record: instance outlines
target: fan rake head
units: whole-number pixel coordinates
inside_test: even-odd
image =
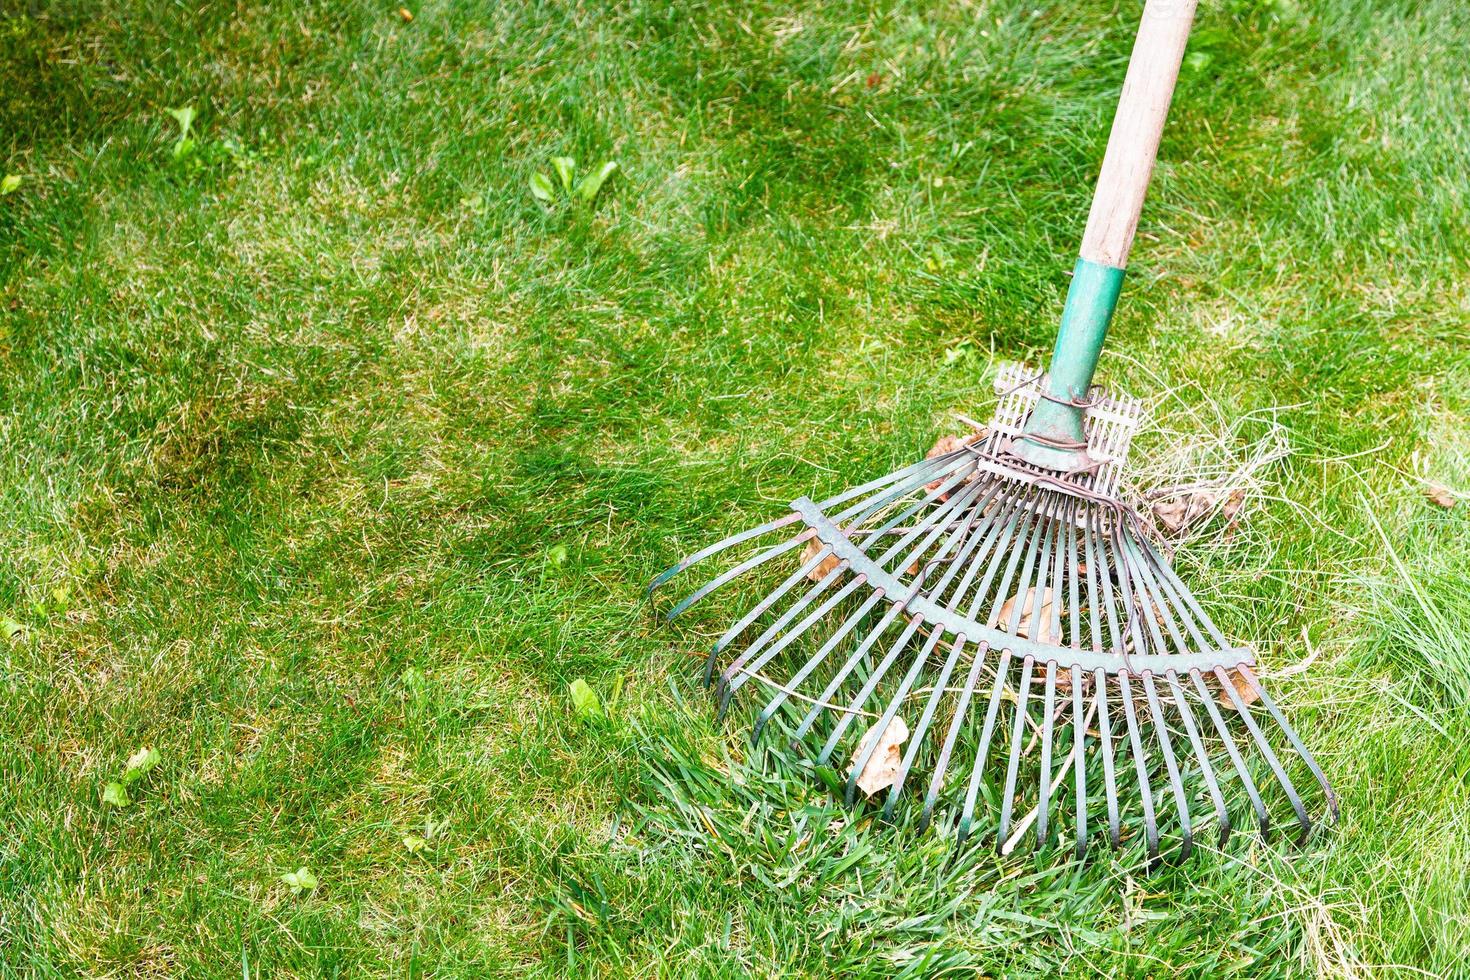
[[[995,833],[1004,850],[1011,850],[1034,824],[1037,842],[1051,842],[1057,822],[1070,822],[1079,856],[1088,846],[1091,827],[1105,822],[1115,846],[1140,823],[1150,862],[1160,854],[1160,813],[1172,810],[1184,858],[1201,814],[1213,814],[1222,847],[1233,825],[1232,806],[1243,794],[1264,837],[1270,835],[1272,804],[1284,795],[1304,841],[1313,823],[1302,789],[1315,783],[1335,818],[1336,800],[1314,759],[1260,683],[1250,648],[1230,644],[1150,540],[1133,511],[1117,499],[1118,472],[1141,413],[1132,400],[1098,396],[1087,407],[1088,468],[1065,476],[1026,465],[1009,451],[1045,382],[1011,366],[996,381],[1002,395],[994,421],[962,446],[817,503],[803,497],[780,519],[738,534],[690,556],[654,580],[652,590],[699,561],[736,548],[745,556],[669,610],[670,619],[738,576],[772,566],[786,573],[776,587],[723,633],[708,656],[705,681],[717,683],[721,712],[750,680],[759,680],[766,700],[755,721],[754,740],[778,717],[797,746],[822,737],[815,761],[828,766],[841,749],[851,762],[844,795],[853,804],[863,775],[878,752],[903,753],[884,784],[883,818],[891,818],[905,789],[923,781],[922,827],[942,801],[958,808],[960,840],[975,829],[978,803],[999,808]]]

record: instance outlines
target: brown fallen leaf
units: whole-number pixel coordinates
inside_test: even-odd
[[[1455,507],[1458,501],[1456,495],[1446,487],[1441,484],[1427,481],[1424,485],[1424,494],[1430,502],[1442,508],[1451,509]]]
[[[1226,670],[1226,675],[1239,697],[1242,704],[1248,706],[1259,701],[1259,695],[1254,687],[1239,670],[1234,668]],[[1217,699],[1222,706],[1228,709],[1235,709],[1235,703],[1228,690],[1222,687],[1217,695]]]
[[[975,444],[984,438],[988,433],[987,429],[981,426],[967,436],[957,436],[953,435],[940,437],[926,455],[925,459],[932,459],[955,451],[963,447]],[[947,477],[926,484],[926,489],[932,492],[942,485]],[[937,498],[941,501],[947,500],[947,493]]]
[[[877,745],[858,777],[855,785],[870,797],[884,789],[892,786],[897,780],[902,757],[899,747],[909,736],[909,729],[902,718],[895,716],[880,735],[876,723],[866,731],[854,751],[853,762],[847,773],[850,778],[858,760],[861,758],[874,738],[878,738]]]
[[[1006,600],[999,612],[996,627],[1003,631],[1009,631],[1009,626],[1018,601],[1023,603],[1021,613],[1015,631],[1016,636],[1036,639],[1046,642],[1054,642],[1055,638],[1045,635],[1049,631],[1053,609],[1053,592],[1049,587],[1042,591],[1040,614],[1045,625],[1037,630],[1044,635],[1033,637],[1032,626],[1032,617],[1036,613],[1035,596],[1036,589],[1028,588],[1023,600],[1019,593]]]
[[[807,573],[807,577],[814,582],[819,582],[839,566],[840,560],[836,554],[830,554]],[[813,538],[808,543],[801,554],[800,563],[804,565],[814,559],[825,546],[818,538]]]
[[[1151,508],[1154,516],[1168,533],[1179,535],[1218,512],[1228,525],[1235,525],[1237,514],[1245,498],[1245,490],[1238,488],[1230,491],[1194,490],[1177,494],[1168,493]]]

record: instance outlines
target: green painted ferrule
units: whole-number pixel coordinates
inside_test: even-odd
[[[1121,289],[1124,269],[1078,258],[1061,319],[1050,367],[1046,398],[1039,400],[1013,450],[1026,461],[1050,469],[1069,471],[1085,468],[1091,463],[1084,448],[1076,448],[1085,441],[1083,425],[1084,409],[1068,402],[1085,398],[1090,387],[1099,356]]]

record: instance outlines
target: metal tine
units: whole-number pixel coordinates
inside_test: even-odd
[[[761,669],[790,644],[805,633],[815,623],[824,619],[832,609],[866,583],[866,576],[858,575],[790,630],[769,646],[754,662],[749,662],[756,648],[752,646],[735,659],[722,675],[722,690],[719,709],[722,714],[730,700],[745,680]]]
[[[1047,661],[1043,703],[1043,727],[1041,751],[1041,767],[1038,808],[1037,841],[1044,845],[1050,844],[1052,839],[1049,823],[1050,796],[1056,691],[1056,661]]]
[[[1037,627],[1045,631],[1041,638],[1043,642],[1060,644],[1062,635],[1060,609],[1063,600],[1064,552],[1064,525],[1068,523],[1075,506],[1074,500],[1068,498],[1058,503],[1051,523],[1052,533],[1045,543],[1042,560],[1037,572],[1038,579],[1032,618],[1032,639],[1036,638]],[[1046,673],[1043,692],[1043,710],[1041,748],[1041,762],[1036,838],[1039,844],[1049,844],[1051,839],[1049,813],[1055,709],[1056,663],[1054,659],[1045,662]],[[1050,612],[1043,623],[1044,596],[1048,590],[1052,593]]]
[[[861,713],[861,706],[924,622],[921,617],[914,616],[884,657],[874,668],[838,720],[833,731],[824,744],[816,760],[819,765],[826,765],[839,741],[854,718]]]
[[[991,701],[985,711],[985,725],[964,801],[964,812],[960,819],[960,839],[967,835],[975,810],[975,799],[979,789],[979,779],[994,730],[995,717],[1000,709],[1000,693],[1010,669],[1011,653],[1005,648],[1003,662],[995,673],[995,686],[991,690]],[[1036,553],[1047,529],[1047,512],[1055,503],[1055,495],[1043,492],[1028,504],[1029,527],[1018,587],[1014,595],[1025,595],[1036,564]],[[1010,820],[1010,799],[1016,789],[1016,769],[1019,764],[1020,747],[1013,732],[1013,745],[1005,769],[1005,790],[997,833],[997,845],[1003,845]],[[996,627],[1001,610],[1011,594],[1010,587],[1016,573],[1017,559],[1022,557],[1022,548],[1014,548],[1001,579],[1000,588],[991,603],[992,609],[987,622]],[[1029,686],[1033,660],[1029,656],[1022,659],[1022,686],[1017,693],[1017,703],[1014,726],[1025,726],[1026,690]],[[1024,601],[1011,604],[1010,620],[1004,630],[1014,636],[1025,606]]]
[[[957,529],[950,526],[947,522],[949,516],[962,510],[973,501],[981,488],[977,482],[953,494],[946,503],[908,531],[875,561],[879,565],[885,568],[892,557],[923,534],[924,540],[914,547],[897,567],[901,569],[909,567],[915,563],[931,544],[947,531],[962,532],[966,529],[963,524]],[[953,538],[946,545],[953,547]]]
[[[1075,788],[1075,805],[1078,812],[1078,837],[1077,854],[1080,858],[1086,851],[1086,795],[1085,754],[1086,724],[1082,709],[1080,672],[1076,664],[1066,665],[1071,686],[1072,718],[1071,730]],[[1080,595],[1078,566],[1081,559],[1078,548],[1076,524],[1080,502],[1072,500],[1063,527],[1066,538],[1066,553],[1069,559],[1066,564],[1068,623],[1070,646],[1073,650],[1080,650],[1082,645],[1081,627],[1083,619]],[[1057,633],[1060,637],[1060,622],[1057,622]],[[1049,668],[1048,683],[1052,681]]]
[[[952,673],[966,642],[966,637],[962,632],[956,638],[937,678],[933,689],[911,738],[910,743],[901,761],[898,772],[882,811],[882,819],[887,821],[892,819],[898,799],[939,704],[942,699]],[[984,649],[983,645],[972,655],[977,663],[983,660]]]
[[[1323,791],[1333,820],[1339,817],[1338,803],[1335,795],[1313,756],[1302,742],[1249,666],[1242,664],[1237,667],[1238,673],[1245,678],[1258,698],[1281,727],[1289,742],[1307,766]]]
[[[1121,842],[1121,823],[1111,730],[1111,719],[1108,711],[1106,674],[1101,667],[1094,670],[1094,689],[1098,707],[1100,750],[1102,756],[1110,842],[1115,849]]]
[[[743,617],[732,626],[716,641],[706,661],[704,676],[704,685],[709,686],[713,680],[713,671],[717,656],[728,643],[746,629],[760,616],[767,611],[787,592],[832,554],[831,547],[824,547],[818,554],[799,567],[773,592],[760,602],[756,603]]]
[[[958,469],[916,501],[909,504],[907,508],[878,528],[870,530],[862,530],[865,523],[921,487],[927,488],[933,480],[912,483],[900,492],[892,492],[882,495],[869,505],[859,504],[834,516],[832,521],[839,524],[847,520],[853,530],[849,532],[849,537],[855,539],[861,535],[873,540],[923,509],[937,502],[943,497],[968,480],[975,471],[973,464],[969,469]]]
[[[875,752],[881,739],[919,676],[943,634],[942,630],[936,627],[932,631],[889,701],[882,714],[871,730],[876,732],[853,763],[845,789],[845,802],[850,806],[854,802],[858,779]],[[876,678],[880,678],[886,670],[876,673],[864,687],[869,694],[876,685]],[[866,694],[859,694],[859,700],[854,701],[854,707],[866,699]],[[917,739],[912,744],[917,745]]]
[[[791,524],[798,520],[800,515],[793,512],[775,520],[741,532],[726,538],[688,556],[655,577],[646,590],[650,594],[682,571],[702,560],[725,549]]]
[[[990,557],[984,578],[973,594],[966,617],[973,619],[980,603],[988,594],[990,584],[1002,560],[1012,553],[1009,544],[1026,513],[1025,507],[1027,500],[1036,498],[1040,493],[1033,487],[1007,501],[1004,515],[993,521],[982,551],[988,550]],[[919,823],[921,829],[928,827],[960,731],[967,717],[969,704],[973,696],[985,655],[991,651],[987,644],[980,645],[963,688],[931,778]],[[961,594],[968,587],[967,583],[956,591]],[[971,568],[979,568],[976,560]]]
[[[1217,666],[1213,669],[1217,680],[1229,697],[1279,783],[1286,793],[1302,830],[1297,840],[1304,843],[1311,831],[1311,820],[1293,783],[1243,701],[1233,682],[1229,678],[1222,667]],[[1260,685],[1255,685],[1258,694]]]
[[[1270,816],[1259,794],[1256,784],[1239,752],[1234,736],[1215,705],[1214,697],[1209,691],[1198,669],[1189,671],[1192,680],[1204,706],[1231,760],[1234,769],[1241,781],[1258,819],[1262,841],[1269,842],[1270,832]]]
[[[1129,741],[1133,754],[1139,784],[1149,862],[1151,868],[1157,865],[1159,833],[1148,774],[1148,765],[1141,738],[1125,656],[1125,669],[1117,674]],[[1132,613],[1138,606],[1134,599],[1131,584],[1131,572],[1123,550],[1117,543],[1122,534],[1116,524],[1113,529],[1114,555],[1118,560],[1113,567],[1122,567],[1124,573],[1118,580],[1124,607],[1129,613],[1128,623],[1137,639],[1141,639],[1144,635],[1137,625],[1138,616]],[[1142,617],[1151,625],[1152,631],[1162,653],[1162,640],[1152,616],[1145,613]],[[1111,597],[1108,577],[1104,577],[1104,591]]]
[[[880,621],[866,636],[816,699],[799,724],[792,737],[793,744],[800,742],[815,722],[824,708],[835,707],[827,703],[847,677],[866,656],[870,649],[904,611],[903,603],[894,602]]]
[[[1028,654],[1022,659],[1021,676],[1017,691],[1017,702],[1014,709],[1012,729],[1012,743],[1008,757],[1005,786],[1001,800],[1001,807],[997,835],[997,846],[1001,848],[1008,837],[1020,755],[1025,732],[1026,712],[1032,674],[1035,660]]]
[[[885,595],[882,588],[875,588],[861,606],[848,617],[838,629],[790,680],[786,686],[779,689],[768,704],[759,714],[752,733],[752,744],[758,744],[763,729],[787,698],[797,691],[805,680],[826,658],[857,624],[863,620],[878,602],[882,601]],[[738,678],[731,684],[737,687],[743,682]]]
[[[752,655],[757,652],[775,637],[834,582],[840,579],[847,566],[846,562],[839,560],[838,565],[827,573],[804,594],[792,604],[746,648],[744,652],[732,662],[732,666],[723,673],[720,680],[721,692],[728,684],[730,672],[735,664],[742,663]],[[819,550],[818,557],[824,551],[831,550],[826,548]]]
[[[963,727],[968,711],[968,706],[978,680],[979,673],[990,650],[988,644],[982,641],[974,651],[970,670],[963,687],[931,777],[918,824],[920,831],[926,829],[931,821],[935,804],[947,771],[959,730]]]
[[[1002,648],[1000,662],[997,666],[984,720],[979,744],[967,788],[965,801],[957,832],[957,843],[963,843],[968,837],[978,793],[980,778],[993,734],[1000,697],[1013,655],[1008,649]]]
[[[1037,517],[1042,531],[1033,539],[1026,558],[1020,585],[1015,595],[1023,598],[1021,602],[1013,604],[1011,615],[1006,631],[1013,636],[1018,634],[1026,593],[1031,592],[1030,631],[1032,639],[1037,639],[1037,629],[1049,629],[1050,623],[1043,620],[1042,611],[1049,573],[1051,569],[1055,541],[1060,535],[1059,515],[1062,498],[1057,494],[1047,494],[1042,508],[1038,508]],[[1012,723],[1012,740],[1007,762],[1006,778],[997,832],[998,844],[1003,845],[1008,838],[1020,758],[1025,738],[1030,683],[1035,662],[1031,655],[1023,657],[1021,678]],[[1041,548],[1039,561],[1035,558],[1038,541]],[[1049,750],[1049,738],[1042,739]]]
[[[1177,671],[1169,670],[1165,676],[1165,680],[1173,691],[1179,712],[1208,791],[1215,806],[1217,821],[1220,831],[1218,846],[1222,849],[1228,841],[1231,831],[1231,822],[1224,797],[1216,778],[1215,772],[1188,701],[1187,693],[1178,680]]]
[[[832,507],[845,503],[869,491],[886,487],[906,481],[915,486],[933,481],[933,473],[926,473],[921,480],[910,479],[927,470],[944,470],[952,464],[964,461],[964,457],[974,455],[967,446],[947,454],[916,462],[875,480],[849,489],[818,503],[818,508],[825,512]]]
[[[1151,671],[1145,671],[1140,678],[1153,722],[1154,733],[1161,749],[1181,826],[1182,842],[1178,857],[1181,861],[1187,858],[1193,847],[1193,835],[1187,796],[1184,790],[1178,764],[1169,736],[1168,726],[1164,718]]]
[[[1080,859],[1086,855],[1088,830],[1087,817],[1087,798],[1085,757],[1086,741],[1086,723],[1083,711],[1083,699],[1082,690],[1084,673],[1079,666],[1074,665],[1070,668],[1072,711],[1073,758],[1077,817],[1077,831],[1076,856]]]
[[[1102,617],[1107,626],[1107,638],[1113,650],[1121,652],[1123,648],[1111,582],[1111,576],[1100,572],[1106,541],[1102,534],[1100,513],[1094,508],[1089,508],[1085,530],[1089,543],[1088,551],[1089,587],[1093,607],[1102,609]],[[1099,668],[1094,675],[1099,707],[1099,725],[1111,843],[1115,848],[1121,844],[1121,818],[1115,766],[1115,751],[1112,744],[1111,719],[1108,710],[1106,674]],[[1102,638],[1094,621],[1094,632],[1099,636],[1094,641],[1094,649],[1101,649]],[[1101,603],[1096,587],[1101,584]]]
[[[908,474],[907,478],[889,479],[897,473],[861,486],[823,502],[822,508],[851,498],[869,490],[888,486],[888,491],[862,501],[833,518],[839,523],[868,508],[875,510],[933,480],[931,469],[945,470],[943,466],[929,467],[927,463],[965,464],[966,449],[900,470],[898,474]],[[795,537],[756,555],[729,570],[680,602],[665,617],[672,620],[696,602],[735,577],[791,549],[815,535],[810,529],[805,529]],[[659,575],[649,587],[649,593],[666,582],[679,572],[706,558],[727,548],[799,520],[799,514],[793,513],[769,523],[733,536],[699,551]],[[893,489],[891,483],[898,483],[897,489]]]
[[[819,755],[818,763],[825,764],[861,705],[866,701],[907,645],[912,634],[923,621],[921,617],[915,617],[910,626],[872,673],[852,701],[849,710],[838,722]],[[883,732],[929,655],[937,644],[943,630],[935,627],[922,653],[918,656],[880,723],[879,733]],[[928,566],[945,560],[945,556],[958,544],[963,545],[967,528],[962,525],[954,530]],[[848,785],[847,798],[851,802],[856,778],[876,747],[879,739],[874,738],[853,768],[854,774]],[[958,572],[961,565],[960,561],[951,561],[935,589],[940,592]],[[915,593],[927,570],[927,566],[916,579]]]
[[[1146,538],[1142,538],[1141,544],[1150,566],[1158,571],[1160,580],[1166,583],[1176,596],[1205,628],[1212,642],[1219,649],[1230,648],[1231,644],[1200,605],[1192,593],[1177,576],[1169,565]]]
[[[726,571],[675,605],[666,615],[666,621],[671,621],[698,601],[733,579],[773,558],[790,551],[803,542],[815,536],[815,531],[807,528],[791,539],[754,556]]]
[[[1148,777],[1148,767],[1139,731],[1128,673],[1124,671],[1117,674],[1129,741],[1133,754],[1136,773],[1139,783],[1147,851],[1150,869],[1157,865],[1159,853],[1159,833],[1154,811],[1152,792]]]
[[[980,741],[972,768],[958,830],[958,839],[961,843],[968,835],[978,794],[980,780],[988,754],[1004,686],[1013,657],[1009,649],[1002,647],[1002,659],[996,670],[995,682],[991,690]],[[1029,578],[1029,568],[1035,557],[1037,541],[1042,532],[1043,522],[1039,517],[1040,505],[1050,495],[1038,494],[1029,500],[1029,507],[1023,511],[1027,525],[1025,540],[1030,542],[1024,548],[1028,569],[1025,575]],[[1023,553],[1023,547],[1009,548],[1010,555],[997,592],[998,596],[1010,596],[1010,586]],[[1000,604],[992,603],[992,611],[988,617],[988,624],[994,626],[998,619]],[[1011,631],[1019,617],[1019,608],[1013,608]],[[987,583],[981,594],[987,593],[990,577],[987,573]]]

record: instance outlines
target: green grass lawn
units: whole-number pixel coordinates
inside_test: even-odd
[[[846,811],[789,756],[747,754],[748,713],[718,722],[697,670],[736,597],[663,628],[642,596],[653,574],[702,544],[916,459],[964,413],[986,418],[995,363],[1045,357],[1066,286],[1140,5],[1131,3],[449,3],[250,3],[11,3],[0,17],[0,163],[21,182],[0,200],[0,611],[0,918],[0,976],[981,975],[1222,976],[1470,976],[1470,498],[1447,510],[1425,499],[1423,479],[1470,492],[1470,203],[1467,198],[1470,12],[1456,0],[1204,0],[1100,379],[1149,400],[1156,426],[1135,445],[1140,478],[1243,453],[1273,430],[1292,453],[1261,472],[1237,533],[1206,535],[1177,561],[1227,632],[1256,644],[1268,679],[1315,653],[1308,669],[1270,682],[1341,795],[1342,822],[1301,851],[1250,835],[1148,877],[1137,844],[1076,865],[1062,849],[1002,860],[987,840],[956,851],[951,829],[885,828]],[[528,185],[557,155],[620,165],[592,203],[539,202]],[[118,809],[101,797],[141,746],[161,754]],[[578,719],[567,686],[581,677],[602,697],[604,715]],[[173,107],[198,110],[178,160]],[[302,866],[319,884],[296,895],[280,877]]]

